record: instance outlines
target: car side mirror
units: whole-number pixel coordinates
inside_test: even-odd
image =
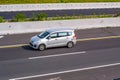
[[[45,39],[49,39],[48,40],[52,38],[49,36]]]

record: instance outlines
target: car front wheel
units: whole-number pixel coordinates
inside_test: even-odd
[[[39,47],[40,52],[41,51],[45,50],[45,48],[46,48],[44,44],[41,44]]]

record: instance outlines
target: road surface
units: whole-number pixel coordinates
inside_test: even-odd
[[[31,48],[27,45],[29,42],[30,37],[39,33],[23,34],[10,35],[2,36],[0,39],[0,80],[50,80],[110,80],[119,79],[120,77],[120,57],[119,59],[120,53],[120,28],[100,28],[98,29],[77,30],[76,29],[76,34],[79,41],[78,41],[76,46],[70,49],[65,47],[51,48],[44,51],[41,51],[35,50]]]

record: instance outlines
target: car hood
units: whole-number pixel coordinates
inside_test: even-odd
[[[41,40],[37,35],[35,36],[33,36],[30,41],[30,42],[34,43],[32,42],[38,42],[36,41]]]

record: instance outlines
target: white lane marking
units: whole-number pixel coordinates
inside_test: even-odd
[[[3,38],[5,36],[0,36],[0,38]]]
[[[27,59],[32,59],[45,58],[54,57],[65,56],[69,55],[82,54],[87,52],[85,51],[80,51],[82,52],[78,52],[66,53],[62,54],[54,55],[42,56],[34,57],[30,57]]]
[[[90,67],[77,69],[64,71],[51,73],[45,74],[36,75],[32,76],[23,77],[10,79],[8,80],[18,80],[27,79],[39,77],[47,76],[59,74],[67,73],[80,71],[94,69],[107,67],[120,65],[120,63],[112,63],[114,64],[110,64],[97,66]]]

